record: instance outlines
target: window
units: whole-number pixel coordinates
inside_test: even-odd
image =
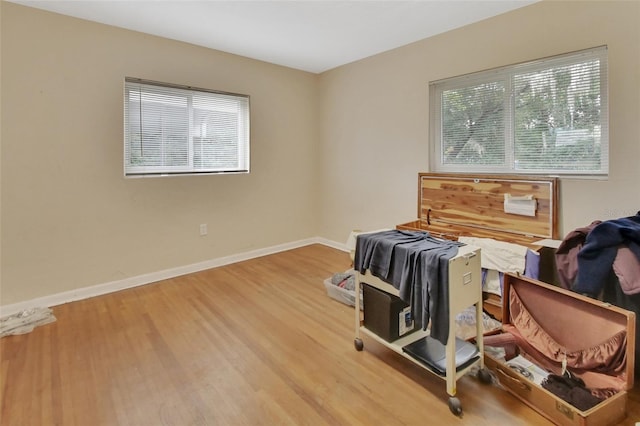
[[[431,166],[434,171],[445,172],[507,173],[569,175],[606,175],[608,171],[607,57],[606,46],[583,51],[443,80],[430,83]]]
[[[124,167],[126,176],[205,174],[232,172],[236,173],[249,172],[249,96],[225,93],[135,79],[126,77],[124,99],[125,125],[125,144]]]

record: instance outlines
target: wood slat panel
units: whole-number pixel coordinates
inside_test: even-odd
[[[418,216],[421,229],[436,228],[449,228],[460,235],[468,234],[478,236],[483,233],[490,234],[499,239],[499,234],[506,234],[504,240],[514,239],[511,235],[541,238],[557,238],[557,178],[506,176],[487,176],[419,173]],[[515,196],[532,195],[537,201],[536,215],[532,217],[505,213],[504,208],[504,194]]]
[[[366,337],[364,352],[354,350],[354,310],[328,297],[322,280],[349,267],[349,254],[321,245],[309,246],[55,307],[56,322],[39,327],[27,335],[0,338],[0,422],[1,426],[56,425],[402,425],[447,424],[474,425],[549,425],[548,421],[503,390],[467,376],[459,379],[457,389],[465,414],[461,420],[449,413],[445,382]],[[632,426],[640,416],[638,392],[630,392],[630,416],[624,425]]]

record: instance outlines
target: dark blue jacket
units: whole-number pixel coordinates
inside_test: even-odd
[[[640,261],[640,212],[634,216],[613,220],[605,221],[598,225],[588,234],[584,245],[578,254],[578,274],[573,290],[579,293],[586,294],[594,297],[598,295],[602,289],[611,270],[619,246],[623,244],[628,246]]]

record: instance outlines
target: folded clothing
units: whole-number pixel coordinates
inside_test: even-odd
[[[338,286],[347,290],[355,290],[355,276],[353,271],[349,272],[341,273],[335,273],[331,278],[331,284]]]
[[[551,374],[542,381],[542,387],[580,410],[585,411],[600,403],[602,400],[592,394],[590,390],[585,387],[585,383],[580,378],[573,376],[570,377]]]

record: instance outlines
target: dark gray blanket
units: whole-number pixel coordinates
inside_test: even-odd
[[[356,241],[356,249],[354,259],[354,269],[363,274],[367,268],[373,275],[382,279],[388,283],[393,284],[391,279],[393,274],[392,268],[396,268],[396,264],[392,263],[393,259],[394,249],[398,244],[407,244],[419,242],[429,237],[429,233],[408,231],[391,230],[358,235]]]
[[[414,319],[418,325],[424,329],[431,323],[431,336],[446,345],[449,333],[448,261],[456,255],[461,242],[436,239],[426,232],[392,230],[368,234],[362,234],[357,237],[354,261],[354,269],[362,273],[368,270],[374,275],[398,289],[400,298],[411,306]]]

